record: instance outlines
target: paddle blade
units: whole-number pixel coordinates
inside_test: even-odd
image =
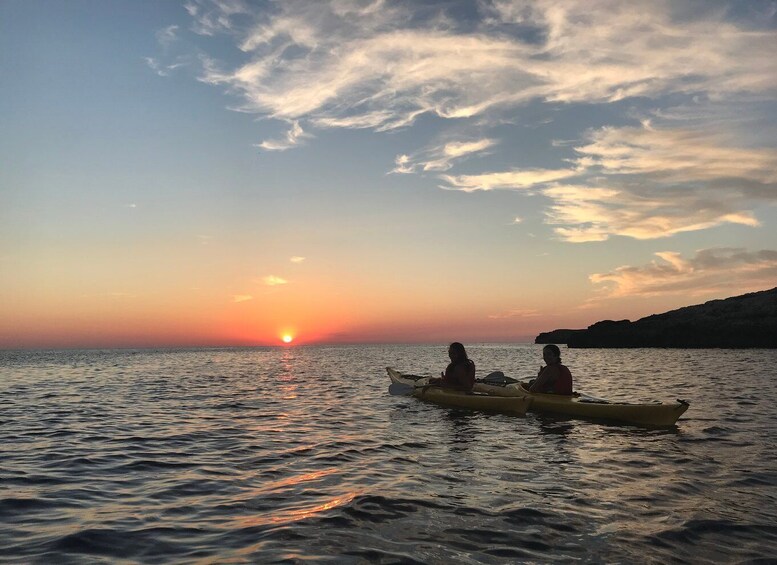
[[[394,382],[389,385],[388,389],[389,395],[411,396],[416,388],[412,385]]]
[[[501,371],[497,371],[490,373],[480,380],[482,383],[498,386],[505,386],[509,384],[513,384],[519,382],[518,380],[507,376]]]

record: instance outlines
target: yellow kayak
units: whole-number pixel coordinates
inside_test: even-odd
[[[467,392],[428,384],[428,379],[411,375],[404,375],[387,366],[387,371],[392,383],[389,390],[393,394],[405,394],[414,396],[422,400],[449,407],[504,413],[514,415],[524,415],[531,401],[529,398],[521,396],[499,396],[475,392]]]
[[[662,427],[675,425],[678,419],[689,407],[688,402],[679,400],[674,403],[650,403],[644,404],[609,401],[576,393],[570,396],[545,393],[531,393],[525,387],[525,383],[514,383],[503,385],[477,381],[474,388],[475,391],[501,397],[510,397],[514,396],[531,399],[530,410],[597,419],[604,419],[640,425]]]

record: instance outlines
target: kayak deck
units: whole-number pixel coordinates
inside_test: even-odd
[[[680,416],[687,411],[689,404],[683,400],[672,403],[652,403],[648,404],[616,402],[586,396],[577,393],[571,396],[543,393],[531,393],[524,387],[524,383],[512,383],[503,385],[487,383],[480,381],[475,384],[474,390],[484,393],[502,397],[519,396],[531,399],[530,411],[549,412],[566,415],[610,420],[646,426],[666,427],[675,425]]]
[[[485,393],[461,391],[429,384],[428,378],[411,375],[404,375],[387,366],[387,371],[392,382],[411,386],[413,396],[422,400],[449,407],[495,412],[516,415],[524,415],[532,399],[521,396],[496,396]]]

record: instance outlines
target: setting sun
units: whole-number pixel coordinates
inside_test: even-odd
[[[283,342],[288,344],[292,342],[293,340],[293,336],[287,334],[283,336],[282,339]]]

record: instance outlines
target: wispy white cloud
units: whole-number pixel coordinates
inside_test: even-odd
[[[499,2],[480,5],[480,13],[466,21],[455,20],[444,5],[422,9],[413,4],[385,3],[287,1],[268,7],[250,9],[241,1],[221,2],[191,3],[187,6],[202,33],[231,32],[250,60],[228,72],[204,74],[204,80],[226,86],[243,96],[246,107],[268,116],[290,120],[306,119],[320,127],[367,127],[389,129],[411,123],[422,112],[453,120],[481,115],[493,109],[539,99],[554,102],[605,102],[640,96],[656,97],[664,94],[705,92],[718,98],[740,93],[767,93],[777,86],[772,53],[773,32],[725,20],[725,12],[699,6],[692,17],[685,17],[667,1],[622,4],[614,0],[558,2],[554,0]],[[249,25],[237,26],[238,15],[253,20]]]
[[[412,164],[410,156],[403,154],[399,154],[395,159],[395,167],[389,173],[408,174],[415,172],[415,166]]]
[[[277,140],[266,140],[256,146],[269,151],[284,151],[298,145],[306,138],[313,137],[304,131],[303,130],[298,121],[293,121],[290,128],[287,132],[284,138]]]
[[[777,81],[767,46],[775,39],[771,30],[745,26],[727,20],[725,11],[714,5],[691,7],[668,1],[634,2],[625,4],[616,0],[576,0],[560,3],[553,0],[542,0],[535,2],[502,1],[495,4],[496,20],[531,26],[544,32],[543,52],[548,62],[540,67],[547,75],[544,95],[547,99],[569,101],[613,101],[636,96],[656,96],[668,92],[681,93],[706,92],[716,97],[745,92],[769,93]]]
[[[572,242],[604,241],[614,234],[640,239],[650,239],[666,237],[679,233],[704,229],[727,223],[757,226],[759,222],[750,211],[734,209],[738,202],[736,198],[705,199],[704,195],[695,190],[671,189],[651,195],[641,195],[625,190],[580,186],[555,186],[544,191],[554,202],[548,211],[546,222],[553,225],[563,225],[554,229],[562,239]]]
[[[395,162],[395,168],[390,172],[395,173],[411,173],[419,171],[444,171],[450,169],[454,163],[478,153],[482,153],[497,144],[496,140],[485,138],[486,139],[459,141],[452,141],[436,147],[421,152],[413,157],[404,154],[396,157]]]
[[[194,21],[192,27],[193,32],[203,35],[212,36],[224,32],[231,32],[235,27],[233,20],[234,16],[251,14],[251,9],[247,3],[242,0],[191,0],[183,5]]]
[[[234,295],[233,298],[233,302],[238,303],[252,300],[254,296],[250,295]]]
[[[652,175],[660,180],[674,182],[707,182],[721,179],[768,184],[777,182],[777,148],[742,148],[733,146],[731,141],[718,132],[706,130],[690,130],[675,128],[655,128],[647,121],[640,127],[606,127],[593,132],[590,136],[589,143],[575,148],[581,156],[577,161],[579,166],[589,168],[598,167],[606,174]]]
[[[423,114],[457,126],[456,137],[444,131],[437,139],[455,140],[396,156],[393,173],[446,172],[467,158],[489,152],[497,144],[487,127],[520,106],[535,102],[553,108],[631,100],[636,108],[651,104],[653,118],[637,126],[600,127],[572,143],[576,155],[566,163],[475,169],[465,174],[441,174],[442,188],[466,191],[513,189],[546,195],[550,200],[545,219],[560,239],[571,242],[603,241],[617,235],[641,239],[658,238],[732,223],[757,227],[755,204],[777,199],[777,161],[773,135],[750,135],[742,123],[755,123],[752,109],[762,102],[773,105],[777,82],[777,64],[773,55],[774,31],[763,22],[773,21],[774,8],[735,10],[718,3],[686,3],[665,0],[622,3],[617,0],[499,0],[477,3],[465,18],[451,4],[346,0],[314,2],[291,0],[258,6],[239,0],[189,0],[186,6],[197,34],[228,34],[243,55],[237,62],[202,57],[202,81],[223,87],[238,99],[236,109],[292,124],[285,136],[258,144],[263,150],[280,151],[294,147],[312,135],[303,129],[356,128],[386,131],[412,126]],[[172,27],[160,32],[160,41],[177,36],[181,31]],[[161,74],[170,70],[152,58],[148,64]]]
[[[305,257],[299,256],[293,256],[290,258],[290,262],[297,264],[304,262],[306,259]]]
[[[358,33],[346,37],[341,30],[315,29],[314,47],[300,43],[291,43],[288,35],[263,42],[262,48],[271,52],[225,74],[205,74],[204,79],[215,84],[223,84],[242,94],[247,108],[276,118],[287,119],[309,118],[320,127],[368,127],[380,130],[394,129],[411,124],[421,113],[431,113],[446,118],[463,118],[475,116],[496,105],[527,100],[536,94],[526,88],[537,81],[516,67],[516,61],[528,58],[528,49],[518,43],[481,36],[462,37],[436,30],[394,29],[368,36]],[[305,58],[284,59],[282,53],[292,51],[291,46],[307,51]],[[510,76],[499,75],[497,71],[511,69]],[[514,92],[507,84],[520,80]],[[309,28],[307,22],[299,22],[300,28]],[[273,47],[280,39],[285,44]]]
[[[753,202],[777,202],[777,150],[770,148],[737,147],[722,134],[699,129],[656,127],[645,121],[640,127],[606,127],[591,132],[586,141],[575,149],[579,157],[572,161],[568,169],[534,169],[484,173],[476,175],[440,175],[447,188],[467,191],[503,189],[538,189],[553,201],[546,212],[546,222],[554,226],[557,235],[568,242],[603,241],[614,235],[643,239],[668,237],[678,233],[705,229],[728,223],[755,226],[760,225],[752,210]],[[397,166],[413,170],[403,159]]]
[[[755,226],[760,225],[752,210],[754,202],[777,202],[777,149],[735,147],[719,134],[702,130],[656,128],[647,123],[639,127],[605,128],[592,132],[587,143],[575,149],[580,156],[576,161],[577,170],[587,176],[581,183],[546,188],[543,193],[553,200],[545,220],[556,227],[555,232],[565,241],[578,242],[607,240],[612,234],[642,239],[666,237],[679,233],[704,229],[728,223]]]
[[[152,57],[144,57],[146,63],[157,75],[165,77],[168,76],[177,69],[191,65],[191,55],[181,52],[182,47],[178,45],[179,41],[179,25],[171,25],[156,31],[156,38],[162,52],[162,56],[158,58]]]
[[[164,64],[155,58],[149,57],[145,57],[144,59],[147,65],[158,75],[164,77],[168,76],[175,70],[182,67],[188,66],[189,63],[183,58],[178,58],[174,63]]]
[[[698,251],[691,259],[684,259],[679,252],[656,252],[658,259],[644,266],[621,266],[610,272],[593,274],[589,277],[591,282],[601,287],[600,299],[627,296],[655,296],[681,293],[695,295],[714,294],[726,291],[744,292],[768,289],[777,285],[777,250],[749,251],[739,248],[711,248]]]
[[[499,172],[493,172],[474,175],[443,175],[439,177],[447,183],[443,188],[459,190],[470,192],[481,190],[510,189],[530,189],[542,185],[574,176],[579,173],[571,169],[550,170],[546,169],[525,169]]]
[[[150,57],[145,57],[144,59],[149,68],[150,68],[156,73],[160,76],[168,76],[168,73],[166,69],[156,58]]]
[[[268,275],[263,278],[262,281],[265,285],[270,286],[276,286],[288,284],[287,280],[277,276],[273,275]]]
[[[178,32],[179,26],[175,25],[171,25],[167,27],[160,30],[156,33],[156,39],[162,46],[167,47],[173,43],[178,40]]]

